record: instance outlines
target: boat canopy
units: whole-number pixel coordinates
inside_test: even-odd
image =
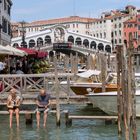
[[[94,70],[87,70],[87,71],[80,73],[77,74],[77,76],[84,78],[88,78],[92,76],[98,76],[101,72],[102,71]]]

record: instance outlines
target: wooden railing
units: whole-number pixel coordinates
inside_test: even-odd
[[[33,92],[38,92],[38,91],[43,88],[48,90],[46,91],[52,94],[55,93],[55,74],[45,73],[47,74],[12,74],[0,75],[0,94],[3,94],[9,92],[11,88],[15,88],[17,91],[18,92],[22,94],[24,93],[24,94]],[[64,93],[69,94],[69,86],[71,86],[67,83],[71,83],[69,81],[74,75],[70,73],[59,73],[58,75],[59,83],[59,87]],[[60,83],[63,81],[65,81],[65,83],[63,84]]]

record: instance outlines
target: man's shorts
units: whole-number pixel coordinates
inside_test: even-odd
[[[37,107],[36,112],[45,113],[47,113],[49,110],[49,108],[39,107]]]

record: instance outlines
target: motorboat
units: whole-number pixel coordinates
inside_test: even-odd
[[[117,115],[118,110],[117,109],[117,91],[107,92],[94,93],[92,90],[93,89],[87,89],[87,90],[89,94],[86,95],[91,103],[102,110],[106,113],[110,115]],[[138,73],[136,74],[135,75],[135,79],[136,91],[135,96],[136,94],[136,116],[139,116],[140,118],[140,74]]]
[[[93,93],[97,93],[102,92],[102,84],[100,79],[101,75],[100,76],[101,71],[97,70],[87,70],[87,71],[80,73],[79,72],[76,76],[76,80],[70,84],[70,87],[73,92],[77,95],[84,95],[88,94],[87,90],[85,89],[90,88],[95,92]],[[116,77],[113,73],[109,73],[106,79],[105,86],[105,91],[108,92],[113,91],[117,91]]]
[[[97,107],[104,111],[106,113],[110,115],[117,115],[118,111],[117,106],[117,91],[113,91],[115,92],[109,92],[95,93],[97,94],[90,92],[92,93],[90,93],[87,95],[86,95],[91,103],[92,103]],[[136,116],[140,116],[140,90],[136,90],[136,95],[135,93],[136,97]]]

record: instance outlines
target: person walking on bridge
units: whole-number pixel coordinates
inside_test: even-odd
[[[36,102],[37,106],[36,114],[37,124],[38,129],[40,125],[40,113],[44,113],[44,117],[43,115],[44,121],[43,126],[46,127],[46,124],[48,112],[50,103],[50,95],[48,94],[47,93],[44,89],[41,89],[39,95],[38,94]]]

